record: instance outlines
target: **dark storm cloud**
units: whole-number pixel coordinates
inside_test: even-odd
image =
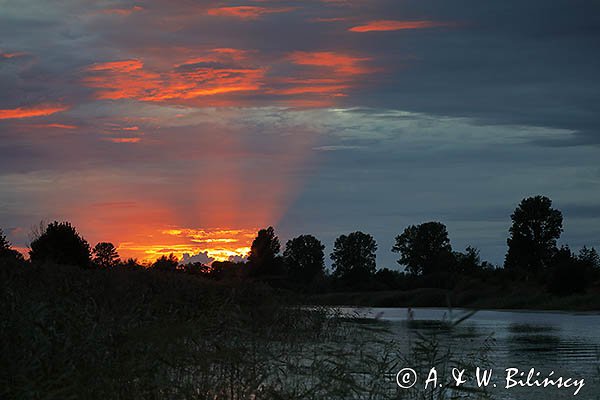
[[[477,1],[443,2],[436,1],[388,2],[387,16],[401,15],[406,19],[426,17],[434,20],[457,21],[460,26],[443,29],[443,33],[431,31],[394,32],[361,34],[357,47],[377,52],[384,65],[405,66],[399,72],[381,77],[385,85],[366,101],[373,105],[448,115],[468,116],[481,119],[487,123],[547,126],[573,130],[575,134],[567,138],[540,143],[558,145],[598,143],[598,115],[600,83],[596,76],[600,66],[600,3],[589,1],[526,1],[483,2]],[[402,60],[408,54],[412,55],[413,60]]]

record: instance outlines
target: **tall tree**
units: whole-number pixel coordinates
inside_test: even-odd
[[[397,236],[395,244],[392,248],[392,252],[400,253],[400,257],[397,261],[399,264],[405,266],[408,271],[415,275],[427,275],[439,271],[448,266],[452,263],[452,250],[446,226],[439,222],[428,222],[418,225],[412,225],[406,228],[402,234]]]
[[[93,257],[93,263],[98,266],[102,268],[111,268],[116,266],[120,263],[120,258],[118,253],[115,247],[112,243],[106,242],[101,242],[96,244],[92,251]]]
[[[518,272],[527,278],[534,276],[549,266],[553,256],[557,251],[557,240],[562,232],[563,217],[559,210],[552,208],[552,201],[547,197],[540,195],[523,199],[511,216],[512,224],[509,231],[509,236],[507,240],[508,248],[504,264],[506,269]]]
[[[270,226],[268,228],[259,230],[259,231],[251,246],[251,249],[248,258],[251,274],[256,276],[278,274],[281,266],[278,257],[281,247],[278,237],[275,235],[274,228]]]
[[[0,259],[4,258],[8,258],[23,261],[23,255],[19,252],[11,248],[11,244],[10,243],[4,234],[4,232],[0,228]]]
[[[73,265],[77,265],[83,267],[88,267],[90,263],[90,247],[88,243],[69,222],[55,222],[49,224],[41,234],[30,243],[30,258],[32,262],[50,262],[58,264]]]
[[[323,273],[324,269],[324,251],[325,246],[315,237],[311,235],[302,235],[287,241],[285,250],[283,254],[285,264],[293,281],[306,285],[312,282],[318,275]]]
[[[376,267],[376,255],[377,245],[375,239],[369,234],[358,231],[349,234],[339,236],[335,241],[333,251],[330,256],[333,262],[333,276],[352,285],[357,285],[369,281],[375,273]]]

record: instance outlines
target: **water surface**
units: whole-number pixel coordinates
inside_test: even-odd
[[[497,388],[490,387],[494,399],[548,400],[553,399],[600,399],[600,314],[528,311],[480,311],[450,330],[448,324],[439,322],[457,320],[466,310],[455,309],[421,308],[412,309],[413,320],[409,321],[407,308],[374,308],[365,310],[369,316],[390,322],[390,328],[395,338],[406,348],[417,339],[417,334],[436,335],[441,343],[458,355],[471,353],[480,347],[484,338],[491,338],[489,357],[494,373],[494,382],[497,382]],[[527,374],[531,368],[540,373],[539,380],[548,376],[551,371],[555,372],[552,378],[560,376],[566,378],[585,379],[585,385],[576,397],[573,396],[574,388],[535,387],[506,389],[506,368],[517,368]]]

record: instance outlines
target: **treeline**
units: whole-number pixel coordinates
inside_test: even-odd
[[[325,268],[325,247],[314,235],[302,235],[287,241],[284,250],[272,227],[260,230],[253,242],[246,262],[214,261],[210,266],[200,263],[181,264],[175,255],[162,256],[149,266],[143,266],[135,259],[121,260],[115,246],[108,242],[98,243],[92,248],[69,222],[54,222],[38,232],[30,244],[30,261],[25,261],[20,253],[14,251],[0,230],[0,258],[11,259],[18,263],[77,265],[86,268],[110,269],[115,268],[140,269],[148,267],[153,270],[194,274],[213,280],[264,281],[273,287],[311,293],[332,291],[405,290],[427,287],[451,289],[469,278],[497,285],[513,281],[520,281],[541,287],[553,294],[564,295],[584,292],[600,278],[600,258],[594,248],[583,247],[577,255],[567,246],[557,247],[557,241],[563,231],[563,217],[559,210],[552,208],[552,201],[543,195],[523,199],[511,216],[512,223],[507,241],[508,249],[503,266],[496,266],[481,260],[478,249],[468,246],[464,252],[452,250],[446,226],[442,223],[433,221],[407,227],[396,239],[391,251],[399,254],[397,262],[405,270],[377,269],[376,260],[377,243],[372,235],[358,231],[342,235],[336,239],[331,253],[332,271]]]

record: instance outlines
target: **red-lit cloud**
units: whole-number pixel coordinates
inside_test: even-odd
[[[11,52],[13,53],[5,52],[6,53],[0,52],[0,58],[9,59],[21,57],[26,55],[26,53],[22,52]]]
[[[35,117],[46,116],[50,115],[67,110],[69,107],[63,105],[59,105],[41,104],[41,105],[21,107],[10,109],[0,109],[0,120],[5,119],[18,119]]]
[[[97,64],[88,68],[89,76],[83,80],[87,86],[99,89],[97,97],[101,99],[132,99],[151,102],[162,102],[166,101],[177,102],[187,101],[201,97],[240,92],[257,91],[261,86],[265,72],[263,68],[231,63],[230,59],[235,58],[242,59],[244,52],[237,52],[232,49],[217,49],[201,56],[193,58],[173,66],[169,69],[162,71],[146,67],[142,61],[137,59],[111,62]]]
[[[243,19],[256,19],[268,14],[289,12],[294,10],[294,7],[288,7],[270,8],[254,6],[233,6],[229,7],[221,7],[208,9],[206,14],[213,16],[218,16],[231,17]]]
[[[189,51],[176,50],[171,64],[165,68],[161,63],[153,62],[152,67],[139,59],[122,60],[95,64],[87,68],[88,75],[83,80],[87,86],[97,89],[96,97],[100,99],[133,99],[138,101],[210,106],[237,106],[246,104],[244,96],[252,95],[255,101],[278,104],[314,104],[319,107],[333,105],[334,98],[341,97],[356,84],[358,76],[375,72],[368,64],[370,58],[329,51],[323,52],[293,52],[275,62],[271,59],[264,59],[258,52],[229,48],[218,48],[191,55]],[[284,75],[268,73],[273,69],[288,72]]]
[[[137,143],[141,141],[141,138],[137,137],[127,137],[123,138],[111,138],[105,139],[109,141],[110,141],[114,143]]]
[[[367,32],[373,32],[392,31],[405,30],[424,29],[444,26],[448,26],[448,24],[439,22],[425,20],[419,21],[409,21],[387,20],[375,20],[362,25],[356,26],[349,28],[349,31],[362,33]]]
[[[291,54],[288,58],[294,63],[300,65],[320,67],[327,67],[338,73],[346,75],[351,75],[364,74],[374,71],[370,68],[364,66],[364,62],[369,61],[369,58],[357,57],[347,55],[334,52],[308,52],[298,51]]]
[[[116,8],[100,10],[98,13],[101,14],[109,15],[128,16],[135,12],[143,11],[143,7],[139,6],[134,6],[130,8]]]
[[[44,124],[26,125],[33,128],[46,129],[63,129],[70,130],[77,129],[78,127],[74,125],[65,124],[57,123],[51,123],[47,124]]]

